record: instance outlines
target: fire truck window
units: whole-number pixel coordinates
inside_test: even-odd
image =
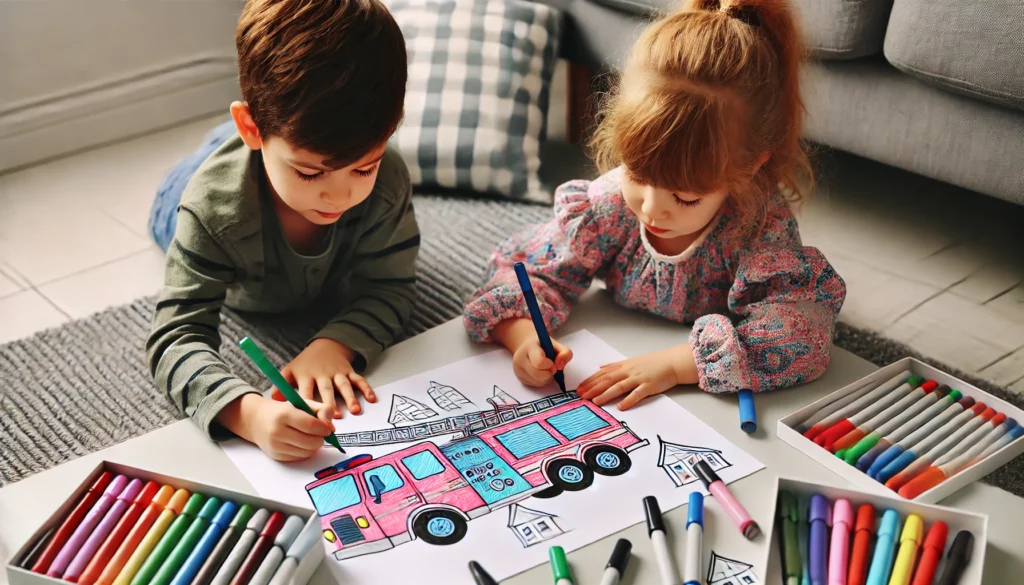
[[[403,458],[402,462],[416,480],[422,480],[426,478],[443,472],[444,468],[433,453],[428,450]]]
[[[609,426],[610,424],[584,405],[550,417],[546,421],[561,434],[571,441],[598,429]]]
[[[496,436],[497,440],[517,459],[521,459],[560,444],[561,443],[536,422]]]
[[[324,516],[358,503],[361,499],[353,477],[345,476],[320,485],[307,490],[319,515]]]
[[[384,486],[380,493],[383,494],[403,486],[404,482],[400,476],[390,464],[386,464],[364,473],[364,479],[366,485],[370,485],[370,477],[376,476],[380,479]]]

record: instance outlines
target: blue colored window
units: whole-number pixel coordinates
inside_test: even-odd
[[[345,476],[338,479],[315,487],[308,490],[311,499],[319,515],[324,516],[328,515],[360,502],[361,498],[352,476]]]
[[[390,464],[386,464],[364,473],[364,480],[367,486],[371,486],[370,478],[375,476],[379,478],[384,486],[380,493],[383,494],[403,486],[404,482],[401,477]]]
[[[404,458],[403,457],[402,462],[416,480],[422,480],[426,478],[444,472],[444,467],[431,451],[424,451]]]
[[[561,444],[537,422],[522,427],[496,436],[497,440],[518,460],[549,448]]]
[[[570,441],[596,430],[610,426],[608,422],[603,419],[586,406],[580,406],[549,418],[547,422]]]

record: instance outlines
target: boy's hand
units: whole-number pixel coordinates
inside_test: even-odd
[[[342,412],[337,403],[337,393],[342,396],[349,411],[353,414],[361,414],[361,405],[355,395],[354,385],[371,404],[377,400],[372,388],[362,376],[355,372],[351,364],[355,356],[353,351],[339,342],[325,338],[316,338],[299,355],[280,371],[288,382],[297,388],[299,394],[308,401],[315,400],[316,395],[334,418],[342,418]],[[276,389],[274,395],[275,399],[284,399]]]
[[[695,383],[697,379],[696,366],[692,352],[688,343],[635,357],[601,367],[599,371],[582,382],[577,390],[581,398],[593,400],[595,404],[600,406],[611,402],[624,394],[629,394],[616,405],[621,410],[626,410],[634,406],[644,398],[662,393],[680,384]]]
[[[222,412],[221,422],[244,438],[254,443],[270,456],[278,461],[298,461],[312,457],[324,444],[324,438],[335,431],[331,420],[332,410],[322,403],[306,400],[317,416],[312,416],[288,403],[269,400],[257,393],[245,395],[227,407]]]

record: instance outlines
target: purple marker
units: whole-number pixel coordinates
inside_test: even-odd
[[[117,475],[97,501],[63,547],[47,571],[47,576],[60,578],[93,530],[114,503],[117,497],[124,489],[129,482],[128,478],[122,475]]]
[[[120,494],[109,510],[90,535],[72,561],[64,574],[63,579],[72,582],[76,582],[100,546],[137,496],[143,487],[143,482],[138,479],[132,479]]]
[[[811,496],[809,517],[810,523],[809,562],[811,585],[827,585],[827,558],[829,543],[829,528],[831,524],[831,512],[832,508],[827,498],[819,494]]]

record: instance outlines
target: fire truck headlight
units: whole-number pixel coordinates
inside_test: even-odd
[[[323,534],[325,539],[329,542],[333,543],[336,541],[336,537],[333,531],[329,530],[324,530]]]
[[[356,519],[356,524],[357,524],[359,528],[364,529],[368,528],[369,524],[366,518],[361,516]]]

